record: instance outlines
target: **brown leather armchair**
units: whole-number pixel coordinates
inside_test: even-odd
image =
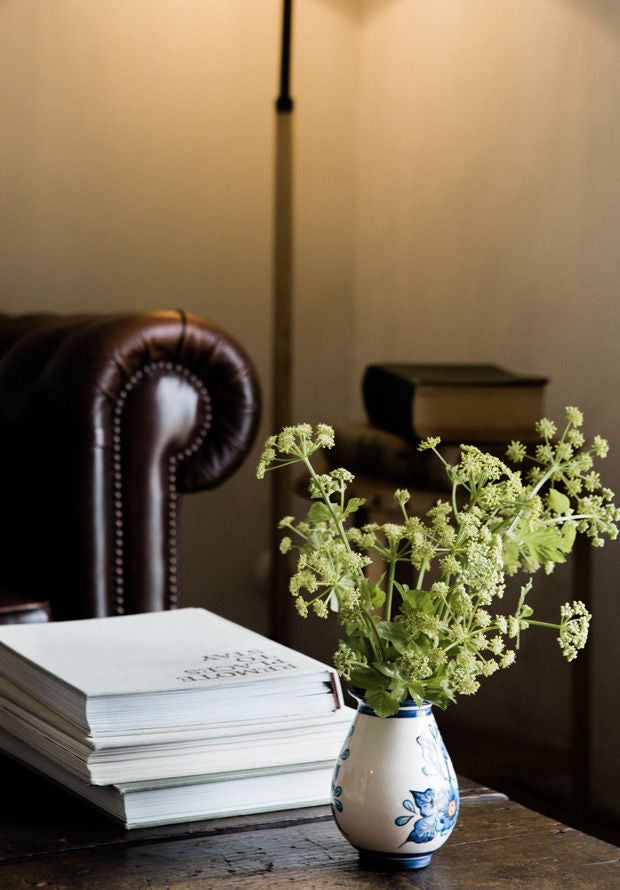
[[[238,468],[254,441],[260,410],[259,387],[253,365],[243,349],[217,326],[180,310],[131,314],[63,316],[48,314],[0,317],[0,586],[20,599],[49,600],[53,619],[99,616],[174,608],[178,600],[177,526],[180,494],[216,487]]]

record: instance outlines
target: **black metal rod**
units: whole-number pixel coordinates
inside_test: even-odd
[[[273,336],[273,432],[277,433],[284,426],[291,424],[293,327],[293,145],[292,131],[294,119],[292,115],[293,103],[289,93],[290,85],[292,0],[283,0],[280,94],[276,101],[275,216],[274,263]],[[280,532],[277,524],[286,515],[291,514],[292,478],[289,468],[283,468],[272,474],[271,507],[271,636],[282,643],[289,643],[290,594],[288,588],[290,563],[279,551]]]
[[[290,113],[293,109],[293,101],[290,94],[290,70],[292,27],[292,0],[283,0],[282,29],[281,57],[280,76],[280,93],[276,101],[276,108],[279,113]]]

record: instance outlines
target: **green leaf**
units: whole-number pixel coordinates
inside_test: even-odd
[[[564,553],[569,553],[573,548],[576,538],[577,533],[576,526],[570,522],[566,522],[562,527],[562,548]]]
[[[397,649],[406,645],[408,641],[408,637],[405,629],[388,621],[381,621],[376,624],[378,634],[382,639],[392,643],[396,646]]]
[[[327,505],[321,502],[314,502],[308,511],[307,518],[309,522],[327,522],[332,521],[332,515]]]
[[[520,549],[518,543],[515,541],[504,542],[502,554],[504,569],[507,571],[518,568],[520,564]]]
[[[418,589],[415,590],[405,589],[402,594],[405,602],[419,611],[429,613],[434,611],[434,603],[432,598],[428,592]]]
[[[389,691],[392,697],[396,699],[400,703],[406,699],[410,697],[406,686],[402,685],[394,685],[394,683]]]
[[[379,717],[388,717],[398,712],[399,702],[397,698],[384,689],[377,689],[373,690],[368,690],[365,696],[366,702]]]
[[[524,534],[524,542],[530,551],[541,564],[550,562],[561,563],[565,561],[562,532],[556,528],[549,528],[541,527],[532,532]]]
[[[377,672],[389,679],[393,679],[395,676],[395,671],[390,664],[386,663],[378,662],[374,662],[373,665]]]
[[[570,508],[570,499],[563,493],[553,488],[548,491],[548,503],[551,510],[557,514],[564,514],[568,512]]]
[[[371,667],[353,667],[350,678],[351,684],[356,687],[366,690],[376,688],[376,689],[383,688],[383,680]]]
[[[358,510],[362,506],[366,503],[366,498],[352,497],[347,501],[345,509],[343,513],[343,518],[347,517]]]
[[[377,585],[370,588],[370,597],[373,608],[379,608],[384,605],[386,598],[386,592]]]
[[[416,682],[408,685],[408,693],[411,698],[415,700],[418,705],[422,705],[421,704],[425,697],[425,688],[423,682]]]
[[[448,679],[444,678],[439,683],[436,689],[431,694],[427,689],[427,699],[443,709],[447,707],[449,703],[453,703],[456,702],[456,696]]]

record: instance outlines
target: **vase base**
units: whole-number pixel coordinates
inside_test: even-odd
[[[380,870],[391,871],[421,869],[429,865],[431,861],[432,853],[418,854],[394,854],[362,850],[358,850],[359,856],[359,865],[361,869],[380,871]]]

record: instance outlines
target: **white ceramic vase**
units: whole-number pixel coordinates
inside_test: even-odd
[[[335,768],[332,786],[332,806],[336,822],[341,832],[359,852],[360,865],[370,868],[413,869],[428,865],[434,852],[445,843],[455,825],[459,807],[458,783],[452,764],[442,739],[430,704],[417,705],[412,701],[403,702],[397,714],[388,718],[380,718],[356,695],[358,702],[357,712]]]

